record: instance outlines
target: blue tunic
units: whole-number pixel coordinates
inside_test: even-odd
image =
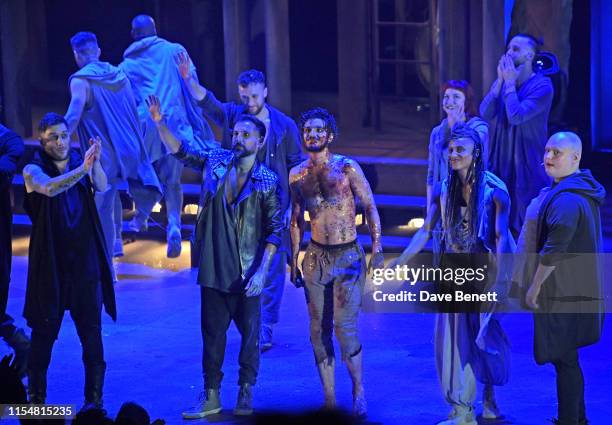
[[[182,45],[170,42],[157,36],[150,36],[134,42],[124,52],[124,61],[118,66],[130,79],[138,109],[138,114],[141,122],[145,127],[145,144],[151,161],[155,161],[167,153],[158,133],[157,129],[151,119],[144,100],[150,95],[156,95],[160,100],[162,110],[165,116],[169,127],[180,140],[185,140],[192,144],[197,144],[206,149],[218,147],[210,127],[203,117],[202,112],[190,95],[180,75],[175,60],[177,54],[186,51]],[[196,72],[192,64],[192,72]]]
[[[491,149],[488,169],[502,179],[508,187],[511,200],[510,227],[515,235],[519,234],[525,215],[526,209],[532,199],[537,196],[540,190],[550,183],[542,165],[544,150],[548,135],[548,119],[553,97],[553,87],[549,78],[539,74],[535,74],[514,91],[503,88],[497,98],[491,90],[485,97],[480,106],[481,116],[489,122]]]
[[[84,79],[89,83],[90,95],[78,125],[77,132],[82,151],[87,151],[89,139],[98,136],[102,142],[102,150],[101,165],[110,181],[117,179],[124,181],[137,181],[153,190],[161,193],[157,177],[143,143],[142,130],[138,117],[130,82],[124,72],[108,63],[104,62],[91,62],[72,75],[69,80],[76,78]]]

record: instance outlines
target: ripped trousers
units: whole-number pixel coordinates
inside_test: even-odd
[[[317,365],[325,360],[334,358],[334,350],[331,331],[335,331],[340,346],[343,361],[359,353],[361,349],[361,345],[358,334],[358,315],[362,300],[366,274],[365,254],[362,247],[355,241],[349,243],[337,245],[323,245],[312,240],[306,250],[302,266],[305,284],[305,293],[310,319],[310,337]]]

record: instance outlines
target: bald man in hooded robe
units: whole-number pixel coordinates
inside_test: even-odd
[[[182,45],[170,42],[158,36],[154,19],[147,15],[138,15],[132,21],[131,35],[134,41],[124,52],[123,61],[119,66],[130,79],[138,107],[139,118],[145,129],[145,144],[163,188],[166,205],[168,223],[167,232],[167,257],[179,257],[181,250],[181,212],[183,200],[183,194],[181,185],[182,163],[167,151],[160,138],[157,129],[151,120],[144,99],[153,94],[160,99],[162,109],[165,113],[167,124],[178,138],[200,146],[205,150],[218,147],[211,130],[200,109],[189,94],[179,73],[175,60],[179,53],[187,52]],[[131,225],[136,229],[146,228],[147,215],[138,213]],[[196,68],[191,63],[191,72],[196,79]]]
[[[533,276],[527,278],[530,284],[525,303],[534,310],[534,349],[535,359],[538,364],[553,363],[557,379],[558,415],[557,424],[587,424],[584,397],[584,380],[578,357],[578,349],[595,343],[600,339],[603,323],[602,280],[602,265],[598,254],[602,249],[602,240],[600,210],[606,195],[604,187],[594,178],[589,170],[579,168],[582,150],[581,141],[575,133],[561,132],[553,135],[547,142],[544,155],[544,168],[547,175],[553,179],[552,185],[542,190],[537,220],[537,268]]]

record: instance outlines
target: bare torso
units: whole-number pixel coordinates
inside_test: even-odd
[[[323,244],[340,244],[350,242],[356,239],[355,212],[356,214],[355,197],[350,176],[354,171],[355,162],[341,155],[332,155],[327,163],[314,165],[309,159],[293,169],[290,176],[291,189],[296,191],[304,202],[304,206],[310,216],[312,239]]]

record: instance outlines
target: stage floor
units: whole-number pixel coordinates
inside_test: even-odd
[[[104,393],[105,407],[113,417],[123,402],[134,401],[144,406],[153,418],[164,418],[168,424],[197,423],[242,423],[231,415],[237,392],[239,334],[232,324],[229,332],[222,390],[223,413],[207,420],[183,421],[180,412],[194,403],[202,385],[199,289],[195,284],[195,272],[188,268],[188,251],[177,261],[163,260],[164,244],[158,241],[140,241],[126,246],[126,255],[117,265],[120,281],[116,286],[118,320],[115,324],[105,315],[103,321],[103,333],[107,371]],[[363,313],[361,317],[361,333],[364,350],[364,377],[369,409],[369,423],[421,425],[438,423],[449,412],[438,386],[433,353],[433,314],[385,314]],[[274,332],[274,347],[263,355],[254,397],[255,410],[293,412],[319,408],[322,402],[322,395],[308,336],[308,319],[303,291],[287,283],[281,311],[281,320]],[[553,366],[538,367],[532,357],[532,321],[530,313],[505,316],[503,323],[513,346],[511,381],[497,391],[498,402],[507,419],[499,423],[525,425],[541,425],[556,415],[556,396]],[[83,400],[83,372],[80,346],[71,318],[66,314],[59,338],[55,345],[48,375],[48,402],[81,405]],[[612,353],[612,334],[605,328],[603,339],[596,345],[581,350],[581,362],[585,373],[587,412],[592,425],[610,424],[610,394],[612,390],[612,369],[609,364]],[[21,313],[24,301],[27,260],[22,237],[16,244],[8,310],[20,326],[25,326]],[[348,409],[352,406],[350,379],[343,364],[339,364],[336,376],[339,407]],[[5,344],[0,344],[0,356],[10,351]]]

